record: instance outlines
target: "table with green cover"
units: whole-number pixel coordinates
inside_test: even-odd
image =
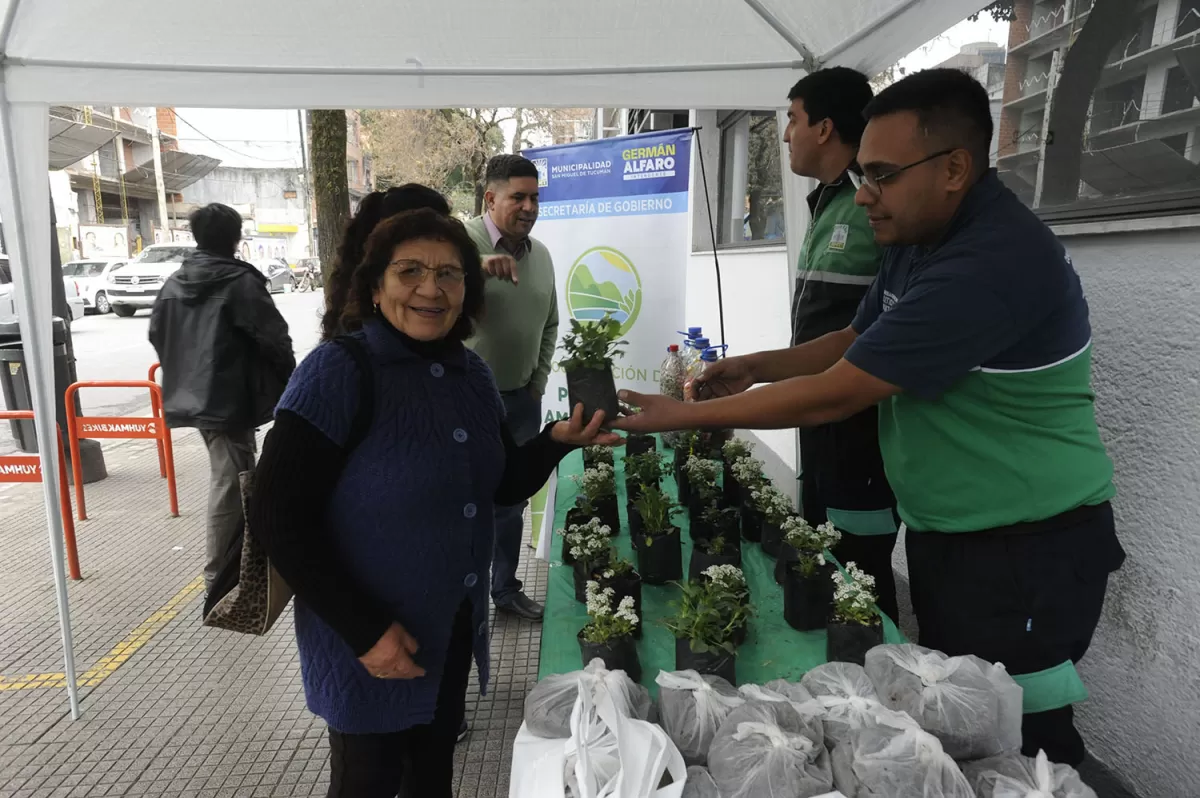
[[[761,684],[781,677],[795,682],[808,670],[825,662],[826,640],[825,631],[799,632],[790,627],[783,618],[782,588],[773,581],[775,560],[763,552],[758,544],[742,540],[742,565],[754,610],[746,642],[738,648],[736,671],[738,684]],[[576,633],[589,621],[584,604],[575,600],[572,568],[561,563],[561,536],[556,535],[550,543],[551,555],[539,665],[539,677],[578,670],[583,666]],[[675,642],[672,634],[661,621],[675,612],[671,605],[680,591],[675,585],[654,586],[642,584],[643,636],[637,647],[643,671],[642,684],[656,694],[655,678],[660,670],[675,671]],[[578,486],[571,478],[583,472],[582,452],[574,452],[560,463],[554,511],[555,531],[564,527],[567,510],[574,506]],[[624,478],[623,449],[616,449],[614,457],[621,531],[612,541],[622,557],[637,564],[629,533]],[[692,548],[686,511],[681,510],[674,523],[682,529],[683,572],[686,576]],[[905,642],[892,620],[883,616],[885,643]],[[678,494],[672,473],[667,475],[662,486],[672,498]]]

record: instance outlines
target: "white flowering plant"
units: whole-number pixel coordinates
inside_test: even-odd
[[[740,459],[751,456],[753,449],[753,444],[744,440],[737,438],[733,438],[723,444],[722,452],[726,461],[732,464],[736,463]]]
[[[576,475],[571,477],[579,488],[578,504],[585,510],[594,510],[599,502],[615,494],[616,489],[614,465],[607,462],[598,462],[592,467],[585,469],[582,475]]]
[[[589,619],[582,631],[582,638],[587,642],[595,644],[603,644],[619,638],[632,636],[640,621],[636,612],[632,595],[622,598],[614,611],[611,603],[616,593],[612,587],[602,588],[597,581],[589,580],[586,585],[586,607]]]
[[[583,524],[573,524],[558,532],[566,539],[571,557],[586,567],[600,563],[609,554],[611,529],[596,517]]]
[[[603,462],[611,465],[613,461],[613,453],[611,448],[607,446],[597,445],[585,447],[584,452],[585,463],[591,464]]]
[[[717,481],[721,468],[717,461],[693,455],[687,459],[684,468],[693,494],[702,499],[709,500],[717,495]]]
[[[808,579],[828,563],[823,553],[841,540],[841,534],[830,521],[815,528],[799,516],[791,516],[785,520],[782,526],[785,541],[797,551],[797,560],[790,566]]]
[[[720,586],[711,579],[696,579],[679,585],[679,600],[670,602],[677,610],[673,616],[663,619],[663,623],[678,639],[690,641],[691,650],[697,653],[711,651],[726,651],[732,654],[736,649],[734,639],[740,630],[745,627],[753,611],[749,603],[739,595]]]
[[[859,569],[852,560],[845,565],[845,573],[836,570],[832,576],[835,586],[833,602],[833,616],[835,621],[846,624],[873,626],[880,622],[876,607],[875,578]]]
[[[763,474],[764,462],[747,454],[734,460],[731,467],[732,474],[742,488],[752,490],[766,482]]]
[[[725,592],[743,604],[748,604],[750,595],[742,569],[734,565],[726,564],[708,566],[700,574],[709,582],[713,590]]]
[[[782,527],[786,521],[794,515],[795,509],[790,497],[768,482],[765,482],[758,487],[753,489],[751,495],[756,508],[765,516],[768,522],[774,526]]]

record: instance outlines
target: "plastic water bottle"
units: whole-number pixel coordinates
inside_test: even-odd
[[[692,348],[687,354],[685,362],[688,372],[688,378],[691,379],[698,375],[703,369],[701,358],[703,354],[710,346],[710,340],[706,337],[701,336],[693,340],[691,343]]]
[[[717,348],[706,348],[701,354],[695,368],[695,372],[691,377],[699,376],[710,363],[715,363],[718,359],[719,352]]]
[[[673,344],[667,347],[667,355],[660,367],[660,394],[679,400],[684,398],[683,388],[687,375],[687,369],[680,350],[680,345]]]

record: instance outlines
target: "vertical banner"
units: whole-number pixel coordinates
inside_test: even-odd
[[[569,416],[565,376],[558,364],[563,357],[561,336],[569,330],[569,320],[596,321],[611,313],[620,323],[626,354],[613,365],[616,387],[651,393],[658,391],[658,369],[669,345],[679,340],[678,330],[685,328],[685,284],[690,225],[688,188],[692,130],[685,129],[530,149],[522,153],[537,166],[539,177],[540,213],[533,235],[548,247],[554,261],[560,322],[560,345],[542,403],[546,421]],[[539,537],[545,540],[553,530],[553,504],[547,505]]]

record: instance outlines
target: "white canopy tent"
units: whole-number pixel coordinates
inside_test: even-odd
[[[788,87],[808,70],[842,64],[874,74],[984,5],[988,0],[524,0],[518,5],[472,0],[415,3],[363,0],[125,0],[117,7],[92,0],[0,0],[0,200],[32,389],[38,440],[53,441],[55,408],[51,337],[51,275],[49,269],[48,107],[53,104],[275,108],[522,107],[777,108]],[[73,717],[78,715],[58,500],[56,446],[41,446],[43,483]]]

